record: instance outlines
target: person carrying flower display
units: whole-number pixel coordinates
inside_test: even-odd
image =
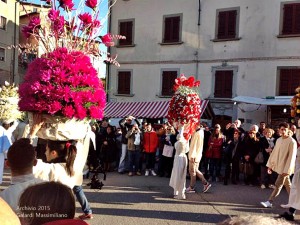
[[[106,101],[106,96],[103,85],[92,62],[96,60],[101,60],[102,52],[99,45],[112,46],[114,45],[113,39],[126,39],[122,35],[101,34],[101,24],[99,18],[99,7],[102,1],[92,0],[86,0],[84,4],[80,4],[80,7],[87,8],[89,12],[75,11],[75,3],[71,0],[48,0],[44,3],[50,9],[45,16],[45,21],[42,22],[40,18],[36,16],[31,17],[28,24],[22,28],[23,35],[27,38],[34,38],[40,44],[39,49],[43,49],[43,54],[29,64],[23,83],[20,85],[19,90],[20,99],[18,104],[21,111],[27,111],[41,116],[43,123],[37,133],[38,138],[46,140],[68,143],[72,140],[76,140],[76,145],[70,147],[65,145],[64,150],[77,150],[74,162],[74,174],[72,178],[74,186],[73,190],[82,207],[84,214],[79,218],[84,219],[92,219],[92,214],[82,188],[82,173],[87,158],[90,140],[89,133],[90,128],[89,123],[91,119],[102,120]],[[114,65],[119,66],[115,56],[106,57],[105,61]],[[37,50],[37,47],[33,46],[26,51]],[[29,115],[29,121],[32,127],[32,115]]]
[[[190,137],[195,130],[196,126],[199,122],[201,113],[200,104],[200,99],[197,88],[200,84],[200,81],[195,81],[193,77],[186,78],[183,73],[179,78],[175,79],[175,84],[173,88],[175,92],[170,102],[167,117],[169,122],[174,125],[175,128],[178,129],[178,126],[183,126],[184,124],[185,131]]]

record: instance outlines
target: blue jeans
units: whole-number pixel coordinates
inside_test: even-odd
[[[137,172],[139,169],[140,151],[141,150],[136,150],[134,151],[128,150],[129,166],[129,171],[132,172]]]
[[[127,148],[127,144],[123,144],[122,142],[122,149],[119,163],[118,172],[122,173],[125,172],[126,168],[126,160]]]
[[[82,210],[85,214],[92,214],[92,211],[90,207],[87,199],[83,191],[83,189],[81,185],[79,186],[75,186],[73,187],[73,191],[77,199],[81,206]]]

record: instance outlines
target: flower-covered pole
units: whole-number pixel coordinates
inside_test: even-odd
[[[191,135],[194,131],[197,124],[200,120],[201,110],[200,105],[201,101],[198,92],[198,88],[200,84],[200,81],[195,81],[193,76],[187,78],[183,73],[179,78],[175,79],[175,83],[173,88],[175,92],[170,102],[169,107],[167,118],[176,128],[184,127],[185,133]]]
[[[292,121],[290,122],[294,123],[298,121],[295,121],[295,119],[299,119],[300,115],[300,86],[295,89],[295,93],[296,93],[291,100],[291,113]]]

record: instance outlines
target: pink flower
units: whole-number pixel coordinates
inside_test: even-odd
[[[63,33],[64,23],[65,25],[64,17],[62,16],[60,16],[54,21],[53,26],[53,30],[56,34],[60,34]]]
[[[48,16],[51,21],[55,21],[59,16],[60,15],[60,11],[52,9],[51,9],[48,14]]]
[[[104,44],[106,45],[104,46],[110,47],[108,46],[113,46],[114,45],[114,41],[113,43],[112,38],[110,34],[109,33],[105,35],[100,37],[103,43]]]
[[[41,21],[39,17],[35,16],[31,18],[28,25],[23,27],[22,30],[22,32],[26,38],[30,37],[31,34],[37,33],[37,31],[41,26]]]
[[[86,6],[92,8],[90,9],[95,9],[98,3],[97,0],[86,0],[85,3]]]
[[[58,1],[60,5],[58,6],[64,9],[64,10],[69,11],[73,10],[74,4],[72,0],[58,0]]]
[[[80,14],[78,17],[82,22],[83,28],[89,27],[93,22],[92,17],[89,13],[82,13],[84,14]]]
[[[97,76],[97,72],[91,63],[90,58],[80,51],[73,51],[69,52],[66,48],[58,48],[52,52],[43,55],[31,63],[24,78],[24,82],[20,85],[19,90],[20,99],[19,104],[20,110],[51,114],[52,115],[61,115],[70,118],[76,118],[80,119],[89,118],[99,119],[103,117],[103,110],[105,106],[105,94],[101,81]]]

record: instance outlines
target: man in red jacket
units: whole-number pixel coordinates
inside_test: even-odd
[[[154,170],[155,162],[156,151],[158,146],[158,139],[157,135],[155,131],[154,132],[150,123],[148,123],[145,130],[143,140],[143,150],[145,154],[146,168],[145,176],[149,176],[149,172],[151,171],[152,176],[156,176],[156,174]]]

